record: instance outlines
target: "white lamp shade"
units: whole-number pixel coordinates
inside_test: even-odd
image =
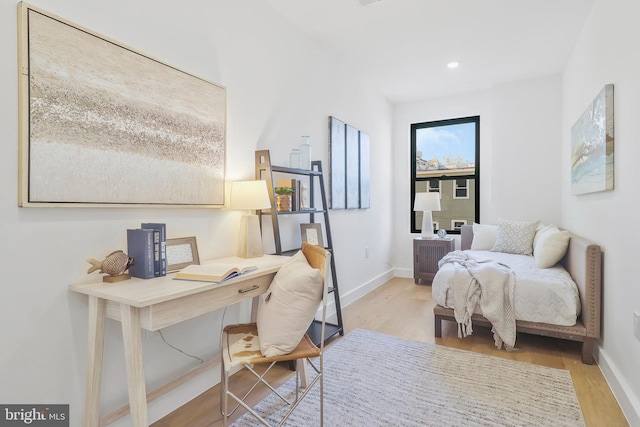
[[[268,191],[267,190],[266,181],[262,180],[255,181],[238,181],[232,183],[229,207],[236,210],[249,210],[266,209],[271,207]]]
[[[415,194],[414,207],[414,211],[440,211],[440,194],[436,192],[420,192]]]

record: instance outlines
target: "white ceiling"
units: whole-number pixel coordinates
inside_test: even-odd
[[[307,0],[265,0],[275,11],[342,60],[352,60],[362,69],[362,78],[377,86],[392,103],[406,102],[484,89],[500,83],[561,72],[595,0]],[[451,70],[446,66],[449,61],[460,61],[459,69]]]

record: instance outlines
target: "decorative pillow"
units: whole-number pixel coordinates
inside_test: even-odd
[[[495,243],[498,226],[494,225],[489,225],[473,223],[473,238],[470,249],[473,250],[491,250]]]
[[[536,231],[537,222],[515,221],[499,220],[496,236],[496,242],[490,251],[518,254],[531,255],[533,251],[533,241]]]
[[[312,268],[308,263],[304,254],[300,251],[279,269],[264,297],[260,299],[257,315],[257,326],[259,337],[261,354],[266,357],[288,354],[295,349],[306,332],[314,317],[322,298],[323,286],[323,280],[320,270]]]
[[[556,226],[548,225],[541,229],[536,234],[533,252],[536,264],[540,268],[547,268],[552,267],[562,259],[568,248],[570,237],[569,232],[559,230]]]
[[[536,232],[534,238],[533,243],[534,253],[535,251],[535,247],[541,235],[540,231],[545,228],[549,226],[547,225],[539,222],[536,228]]]

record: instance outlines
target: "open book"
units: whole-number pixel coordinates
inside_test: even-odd
[[[214,282],[221,282],[229,279],[258,269],[255,265],[239,267],[231,264],[215,263],[210,264],[196,265],[195,264],[187,266],[175,274],[175,279],[184,280]]]

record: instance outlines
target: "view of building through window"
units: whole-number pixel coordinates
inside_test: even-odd
[[[439,192],[441,210],[432,212],[435,231],[443,229],[450,233],[457,233],[462,225],[479,221],[479,116],[411,124],[411,233],[421,232],[422,212],[413,212],[415,194],[419,192]]]

